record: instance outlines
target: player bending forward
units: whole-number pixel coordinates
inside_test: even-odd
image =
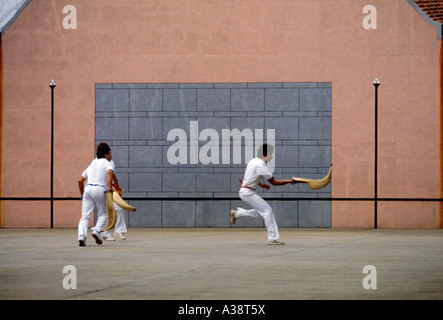
[[[240,217],[255,217],[253,218],[263,217],[267,230],[268,241],[267,242],[268,245],[284,245],[285,243],[279,239],[279,234],[277,225],[272,208],[269,205],[265,200],[256,193],[256,190],[258,186],[267,190],[271,189],[269,185],[259,182],[264,178],[270,183],[275,186],[295,183],[292,179],[286,180],[275,180],[266,163],[272,159],[274,147],[270,144],[262,144],[258,151],[257,157],[249,161],[247,165],[242,183],[240,187],[239,194],[240,198],[246,203],[254,209],[247,210],[242,208],[237,208],[237,210],[231,210],[231,223],[235,224]]]

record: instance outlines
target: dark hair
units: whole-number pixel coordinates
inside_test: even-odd
[[[273,145],[265,143],[260,146],[258,152],[257,151],[257,156],[260,157],[266,156],[273,153],[274,149]]]
[[[108,154],[111,150],[108,144],[104,142],[102,142],[98,144],[96,150],[96,154],[98,159],[103,158],[104,158],[106,154]]]

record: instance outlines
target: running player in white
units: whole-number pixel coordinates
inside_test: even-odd
[[[79,222],[78,229],[78,236],[79,246],[86,246],[87,231],[92,210],[95,210],[97,217],[96,225],[92,228],[92,234],[97,244],[102,244],[102,238],[100,233],[106,225],[108,217],[105,196],[105,190],[112,190],[112,183],[116,178],[114,173],[115,167],[111,161],[112,157],[111,148],[103,142],[97,145],[96,153],[97,157],[91,163],[82,174],[78,181],[78,185],[82,199],[82,216]]]
[[[295,183],[292,179],[286,180],[275,180],[266,163],[272,159],[274,147],[270,144],[263,144],[258,151],[257,157],[248,162],[239,192],[239,197],[253,209],[247,210],[239,207],[237,210],[231,210],[231,223],[235,224],[238,219],[242,217],[246,217],[263,218],[267,229],[268,245],[284,245],[285,243],[279,239],[279,234],[277,225],[272,208],[269,205],[265,200],[256,193],[256,190],[258,186],[267,190],[271,187],[267,184],[259,182],[264,178],[271,184],[275,186]]]

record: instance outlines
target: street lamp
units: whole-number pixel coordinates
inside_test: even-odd
[[[56,86],[56,84],[54,80],[50,80],[49,86],[51,89],[51,167],[50,176],[51,174],[50,181],[50,191],[51,213],[51,228],[53,228],[53,204],[54,200],[53,195],[53,172],[54,154],[53,150],[54,144],[54,90]]]
[[[378,181],[377,183],[378,171],[378,87],[380,86],[380,82],[378,78],[374,78],[376,79],[372,82],[375,88],[375,155],[374,176],[374,229],[378,228],[377,227],[377,210],[378,192],[377,187]]]

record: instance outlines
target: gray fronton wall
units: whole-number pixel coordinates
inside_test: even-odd
[[[125,190],[123,195],[128,202],[137,207],[136,213],[126,213],[125,218],[129,227],[230,227],[229,211],[239,206],[248,207],[238,198],[239,178],[243,177],[246,162],[262,142],[275,144],[274,160],[271,165],[276,179],[287,179],[293,176],[312,178],[321,178],[327,173],[331,162],[331,96],[332,84],[328,82],[309,82],[305,83],[134,83],[98,83],[95,87],[95,133],[96,144],[105,140],[111,147],[120,184]],[[331,227],[331,186],[315,191],[303,184],[273,187],[268,191],[258,190],[274,210],[279,227]],[[241,227],[263,227],[262,219],[242,219],[235,225]]]

